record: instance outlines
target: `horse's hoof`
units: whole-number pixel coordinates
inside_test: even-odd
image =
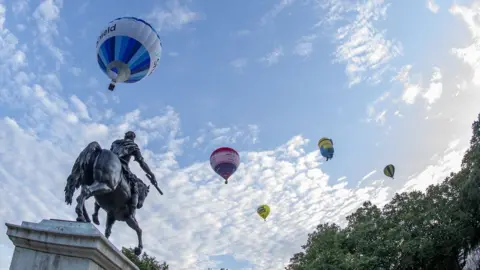
[[[134,250],[135,255],[139,256],[142,252],[142,249],[138,247],[135,247]]]
[[[97,225],[100,225],[100,223],[98,219],[98,216],[94,215],[92,215],[93,223]]]
[[[77,217],[76,220],[78,222],[86,222],[86,220],[82,217]]]

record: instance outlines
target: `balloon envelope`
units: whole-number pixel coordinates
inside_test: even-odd
[[[210,159],[210,163],[213,170],[219,175],[226,180],[225,183],[227,183],[228,178],[236,171],[240,163],[239,155],[237,151],[231,148],[227,147],[221,147],[212,152]]]
[[[384,174],[389,177],[392,178],[393,178],[395,173],[395,169],[394,165],[390,164],[388,165],[384,168]]]
[[[318,146],[320,150],[321,155],[326,158],[329,159],[333,158],[334,152],[333,142],[331,139],[324,137],[320,139],[318,143]]]
[[[265,220],[268,216],[270,212],[270,207],[267,205],[262,205],[257,208],[257,214]]]
[[[134,83],[141,80],[152,73],[157,66],[161,56],[162,48],[160,37],[153,27],[148,23],[141,19],[133,17],[122,17],[111,21],[105,29],[101,33],[97,40],[96,49],[97,47],[97,61],[102,71],[113,81],[108,89],[113,90],[115,83],[121,82],[130,83]]]

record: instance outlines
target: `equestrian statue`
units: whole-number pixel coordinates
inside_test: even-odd
[[[135,140],[136,134],[132,131],[127,131],[123,139],[113,141],[110,150],[102,149],[99,143],[95,141],[90,143],[79,155],[74,164],[70,175],[68,176],[65,188],[65,201],[68,205],[72,205],[72,200],[75,190],[81,187],[81,192],[76,199],[77,204],[75,208],[78,222],[91,222],[85,207],[85,201],[93,196],[95,200],[94,213],[92,217],[94,223],[99,225],[98,214],[100,207],[107,212],[105,236],[109,238],[113,224],[117,221],[125,221],[129,227],[136,231],[138,239],[138,246],[134,249],[136,255],[140,255],[143,248],[142,231],[135,217],[136,209],[142,208],[150,187],[130,171],[129,164],[131,157],[139,164],[154,187],[163,195],[162,191],[158,187],[155,176],[145,161]]]

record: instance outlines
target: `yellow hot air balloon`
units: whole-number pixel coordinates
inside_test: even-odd
[[[394,165],[390,164],[388,165],[384,168],[384,174],[389,177],[393,179],[394,177],[395,172],[395,168]]]
[[[331,147],[333,143],[332,143],[331,139],[324,137],[322,137],[318,142],[318,146],[320,147],[325,146],[329,146]]]
[[[266,219],[268,216],[270,212],[270,207],[267,205],[262,205],[258,207],[257,210],[258,215],[264,219],[266,222]]]
[[[320,150],[322,156],[326,158],[327,162],[330,159],[332,159],[334,154],[333,142],[331,139],[324,137],[318,141],[318,146]]]

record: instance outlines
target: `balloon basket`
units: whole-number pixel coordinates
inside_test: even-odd
[[[110,83],[108,87],[108,90],[113,91],[115,87],[115,84],[114,83]]]

